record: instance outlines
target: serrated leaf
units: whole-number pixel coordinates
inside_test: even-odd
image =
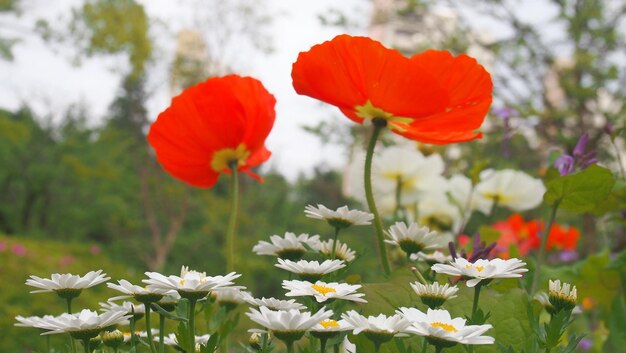
[[[558,203],[561,208],[573,212],[588,212],[594,210],[597,204],[607,198],[612,188],[615,181],[610,170],[596,165],[593,165],[578,173],[570,175],[559,177],[552,180],[547,184],[547,190],[544,196],[544,202],[551,206]]]

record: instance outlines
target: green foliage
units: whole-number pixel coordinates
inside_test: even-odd
[[[593,165],[588,168],[576,174],[568,175],[553,179],[547,184],[547,190],[544,196],[544,200],[549,206],[558,203],[560,208],[577,213],[593,211],[599,203],[603,202],[609,194],[614,184],[614,179],[612,173],[608,169],[595,165]]]

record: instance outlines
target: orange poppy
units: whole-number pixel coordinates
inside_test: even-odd
[[[230,174],[230,163],[237,163],[237,170],[245,172],[259,180],[258,176],[249,170],[269,159],[271,153],[265,147],[265,140],[272,128],[275,118],[275,99],[264,87],[261,82],[253,78],[234,75],[212,78],[204,82],[188,88],[172,100],[171,106],[161,113],[151,127],[147,139],[156,152],[157,158],[165,170],[175,177],[191,185],[201,187],[212,187],[221,173]]]
[[[383,118],[391,130],[410,139],[433,144],[443,144],[467,141],[480,138],[481,134],[475,131],[483,122],[492,100],[492,84],[490,74],[471,57],[463,54],[455,57],[447,51],[429,50],[408,59],[395,50],[388,49],[378,42],[369,38],[340,35],[331,40],[314,46],[309,51],[300,53],[292,69],[293,86],[299,94],[306,95],[336,106],[349,118],[358,123],[377,118]]]

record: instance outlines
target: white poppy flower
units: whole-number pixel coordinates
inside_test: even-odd
[[[273,235],[269,238],[271,242],[261,241],[253,247],[252,251],[259,255],[269,255],[291,260],[298,260],[307,252],[307,248],[302,244],[304,244],[313,249],[319,248],[319,235],[310,236],[307,234],[301,234],[297,236],[293,233],[287,231],[284,236]]]
[[[424,194],[419,200],[417,207],[418,218],[416,222],[421,225],[427,226],[429,229],[438,231],[441,238],[441,242],[446,244],[452,240],[451,233],[457,230],[462,220],[462,216],[458,207],[450,203],[446,193],[446,188],[440,190],[434,189]]]
[[[498,278],[510,278],[521,277],[523,273],[529,270],[523,267],[527,264],[515,258],[505,260],[498,258],[491,260],[480,259],[472,263],[463,258],[457,257],[454,261],[449,264],[436,264],[431,267],[433,271],[454,276],[461,276],[472,279],[467,280],[467,287],[473,287],[484,280],[490,280]]]
[[[298,296],[312,296],[320,303],[334,299],[339,299],[365,303],[367,301],[361,298],[366,294],[356,292],[362,285],[351,285],[343,283],[337,283],[335,282],[329,283],[318,281],[314,284],[308,281],[288,280],[283,280],[283,288],[290,291],[284,295],[291,297]]]
[[[299,275],[302,279],[315,281],[320,279],[322,276],[345,267],[343,260],[326,260],[321,263],[317,261],[312,261],[300,260],[296,262],[288,260],[284,260],[279,258],[278,263],[274,266]]]
[[[347,244],[340,242],[342,241],[337,240],[337,245],[335,249],[335,256],[336,258],[345,262],[353,262],[356,256],[356,252],[348,248]],[[321,242],[319,245],[319,252],[325,256],[330,257],[332,256],[334,241],[333,239],[329,239],[329,240]]]
[[[190,299],[199,299],[207,295],[210,291],[231,286],[234,280],[242,275],[232,272],[224,276],[207,276],[205,272],[200,272],[189,270],[187,266],[183,266],[181,272],[180,276],[171,275],[167,277],[157,272],[148,272],[144,273],[150,278],[142,281],[147,284],[149,289],[154,290],[176,290],[182,297]]]
[[[452,198],[453,202],[466,214],[465,218],[469,216],[468,211],[477,210],[484,214],[489,214],[491,206],[491,201],[483,197],[481,193],[472,190],[472,184],[470,179],[466,176],[457,174],[452,176],[447,183],[447,195]]]
[[[55,292],[61,296],[63,293],[76,294],[71,297],[77,296],[84,289],[89,288],[101,283],[108,281],[110,278],[105,275],[101,269],[97,271],[91,271],[83,276],[70,274],[52,274],[50,279],[46,278],[42,278],[35,276],[31,276],[26,282],[27,285],[41,289],[32,291],[30,293],[51,292]]]
[[[247,303],[253,306],[259,307],[263,306],[271,310],[277,311],[284,310],[282,311],[295,310],[301,310],[306,308],[303,304],[297,303],[294,299],[288,300],[281,300],[274,298],[266,298],[264,297],[260,299],[254,298],[251,296],[246,296],[245,299]]]
[[[480,336],[492,327],[490,324],[480,325],[465,325],[466,320],[462,318],[456,318],[452,319],[449,312],[445,310],[438,310],[428,309],[426,314],[414,308],[403,308],[397,311],[411,322],[411,326],[405,329],[405,332],[427,337],[426,338],[431,344],[444,346],[444,347],[453,345],[457,343],[468,344],[493,344],[495,340],[491,336]]]
[[[308,204],[305,208],[305,215],[310,218],[318,219],[327,221],[332,226],[336,228],[345,228],[354,225],[369,225],[375,216],[370,213],[358,210],[351,210],[346,206],[339,207],[336,211],[329,209],[323,205],[319,204],[316,207]]]
[[[490,209],[495,201],[498,205],[506,207],[514,211],[523,211],[535,208],[542,202],[546,189],[541,180],[530,176],[522,171],[507,169],[496,171],[489,169],[480,173],[480,181],[476,187],[476,192],[484,198],[490,201]]]
[[[384,241],[387,243],[399,246],[403,251],[409,255],[417,253],[423,250],[435,249],[444,247],[446,244],[442,244],[441,237],[434,231],[430,231],[429,227],[419,227],[416,223],[412,223],[408,226],[403,222],[397,222],[391,226],[387,234],[390,239]]]

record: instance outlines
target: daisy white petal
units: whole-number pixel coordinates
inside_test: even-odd
[[[561,310],[571,310],[575,308],[577,299],[577,290],[576,286],[573,286],[568,283],[563,283],[559,280],[549,280],[549,289],[548,296],[550,304],[554,307],[557,312]]]
[[[288,300],[281,300],[273,298],[266,298],[264,297],[260,299],[254,298],[251,296],[247,296],[245,299],[247,303],[253,306],[259,307],[263,306],[271,310],[277,311],[281,310],[285,311],[292,310],[302,310],[306,308],[303,304],[297,303],[294,299]]]
[[[301,279],[312,281],[320,280],[325,275],[345,267],[343,260],[326,260],[321,263],[317,261],[312,261],[300,260],[296,262],[289,260],[284,260],[279,258],[278,263],[274,266],[299,275]]]
[[[348,248],[347,244],[340,242],[342,241],[337,240],[337,245],[335,249],[335,256],[336,258],[345,262],[352,262],[355,258],[356,252]],[[319,244],[319,252],[325,256],[330,258],[332,255],[334,244],[334,239],[330,239]]]
[[[258,310],[253,308],[246,315],[253,321],[271,331],[278,338],[285,341],[294,341],[300,339],[306,331],[310,330],[314,326],[324,320],[329,319],[332,315],[332,311],[323,308],[314,314],[307,312],[303,312],[296,310],[278,311],[274,311],[262,306]]]
[[[430,284],[425,285],[419,282],[415,282],[410,284],[415,293],[416,293],[422,302],[432,309],[436,308],[442,305],[448,299],[456,297],[455,295],[458,291],[458,287],[447,284],[441,285],[437,282]]]
[[[286,259],[293,260],[298,260],[307,252],[307,248],[302,244],[304,244],[313,249],[319,249],[319,235],[310,236],[307,234],[301,234],[297,236],[293,233],[287,231],[284,236],[272,235],[270,238],[270,242],[261,241],[253,247],[253,251],[258,255],[264,255],[275,256]]]
[[[205,272],[201,272],[190,270],[183,265],[180,276],[171,275],[167,277],[157,272],[147,272],[144,273],[150,278],[142,281],[147,284],[150,290],[175,290],[183,297],[189,299],[200,299],[206,296],[210,291],[218,289],[232,286],[234,280],[242,275],[232,272],[224,276],[207,276]]]
[[[419,227],[416,223],[412,223],[408,226],[403,222],[397,222],[392,226],[391,226],[387,234],[390,239],[385,241],[388,243],[399,246],[403,251],[409,255],[417,253],[423,250],[441,248],[445,246],[436,232],[431,230],[427,227]]]
[[[382,342],[387,341],[396,336],[403,336],[402,332],[406,330],[410,325],[411,323],[402,316],[398,315],[388,316],[381,314],[377,316],[362,316],[353,310],[342,314],[341,318],[354,327],[353,334],[357,334],[364,333],[369,339]]]
[[[333,227],[338,228],[346,228],[352,225],[367,225],[371,224],[371,220],[374,219],[374,215],[370,213],[357,210],[351,210],[346,206],[339,207],[336,211],[329,209],[323,205],[319,204],[316,207],[308,204],[305,208],[305,215],[310,218],[325,220]]]
[[[425,336],[429,343],[438,346],[449,347],[457,343],[468,344],[491,344],[495,341],[493,337],[485,336],[480,336],[492,327],[490,324],[482,325],[465,325],[466,320],[462,318],[452,318],[447,310],[438,310],[428,309],[427,313],[424,313],[415,308],[406,308],[402,307],[397,312],[411,322],[411,325],[405,329],[405,332],[422,336]]]
[[[108,281],[111,278],[106,276],[101,269],[97,271],[91,271],[83,276],[70,274],[60,274],[56,273],[51,275],[51,278],[41,278],[36,276],[32,276],[26,281],[26,285],[38,288],[40,289],[32,291],[30,293],[51,292],[55,292],[60,296],[67,299],[75,298],[80,294],[83,289],[89,288],[101,283]]]
[[[320,303],[334,299],[339,299],[365,303],[367,301],[361,298],[366,294],[356,292],[362,285],[351,285],[343,283],[338,283],[334,282],[328,283],[320,281],[315,282],[315,284],[308,281],[290,280],[285,280],[283,283],[283,288],[290,291],[284,295],[292,297],[296,296],[312,296]]]
[[[423,261],[431,265],[438,263],[447,263],[453,260],[452,256],[445,254],[439,251],[435,251],[431,253],[418,252],[420,253],[410,255],[410,259],[413,261]]]
[[[97,336],[102,330],[121,323],[130,318],[126,311],[120,310],[112,310],[99,314],[93,311],[85,309],[79,313],[73,314],[64,314],[47,320],[47,331],[42,335],[64,333],[70,333],[74,338],[79,339],[92,338]]]
[[[112,289],[116,290],[126,295],[124,295],[113,298],[111,300],[134,298],[138,301],[144,303],[149,302],[149,303],[158,301],[166,294],[171,291],[166,289],[160,288],[151,288],[147,286],[140,286],[131,284],[129,281],[123,279],[119,281],[118,280],[118,284],[111,283],[107,283],[107,286]]]
[[[431,267],[433,271],[454,276],[461,276],[468,279],[466,285],[472,288],[484,280],[488,281],[499,278],[512,278],[521,277],[523,273],[529,270],[523,267],[527,264],[516,258],[504,260],[498,258],[491,260],[480,259],[472,263],[463,258],[459,257],[449,264],[436,264]]]

